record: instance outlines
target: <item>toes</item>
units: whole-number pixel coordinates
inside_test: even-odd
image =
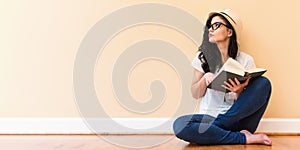
[[[265,138],[264,143],[267,145],[272,145],[272,142],[270,138],[266,135],[264,135],[264,140]]]

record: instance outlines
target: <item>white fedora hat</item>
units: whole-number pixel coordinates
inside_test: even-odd
[[[225,9],[227,10],[219,11],[213,11],[209,13],[208,18],[209,18],[213,15],[217,14],[221,15],[226,18],[233,27],[237,37],[237,39],[236,39],[238,44],[240,44],[241,33],[243,26],[242,28],[242,23],[240,18],[230,9]]]

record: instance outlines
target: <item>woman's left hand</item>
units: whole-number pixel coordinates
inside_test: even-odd
[[[230,78],[228,83],[226,80],[224,83],[225,84],[221,86],[228,90],[232,92],[234,92],[238,94],[239,95],[244,89],[248,84],[250,79],[250,76],[245,82],[241,84],[236,77],[233,82],[232,78],[231,80]]]

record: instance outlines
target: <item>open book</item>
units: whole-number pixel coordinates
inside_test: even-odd
[[[232,79],[234,82],[234,78],[237,78],[241,84],[242,83],[245,82],[248,77],[254,78],[262,75],[268,70],[260,68],[255,68],[247,70],[238,62],[235,60],[231,58],[229,58],[220,69],[213,80],[207,87],[216,90],[226,92],[230,92],[221,86],[224,85],[224,81],[228,81],[229,83],[229,79]]]

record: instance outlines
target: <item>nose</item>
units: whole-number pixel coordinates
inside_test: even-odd
[[[211,26],[208,30],[209,32],[213,32],[214,31]]]

